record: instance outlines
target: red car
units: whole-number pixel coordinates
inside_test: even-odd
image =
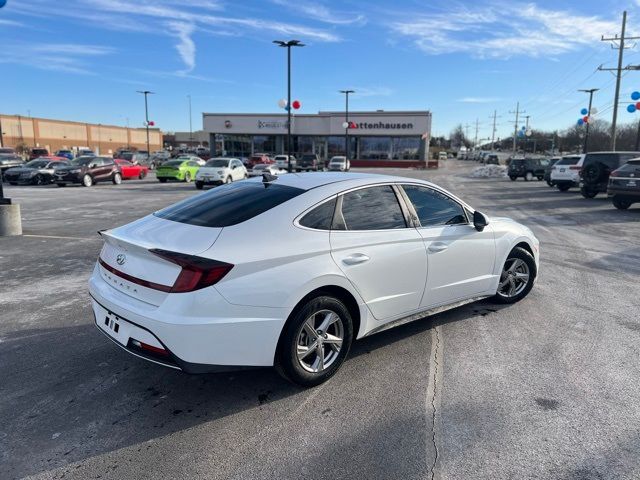
[[[122,159],[114,159],[115,163],[119,166],[121,170],[121,174],[123,179],[132,179],[136,178],[141,179],[145,178],[147,176],[149,169],[147,166],[138,164],[136,165],[126,160]]]
[[[252,170],[255,165],[262,164],[272,164],[276,162],[267,155],[268,154],[262,153],[255,153],[246,161],[245,166],[248,170]]]

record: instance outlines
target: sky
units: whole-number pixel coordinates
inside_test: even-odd
[[[149,97],[150,118],[164,131],[189,131],[189,94],[192,100],[193,130],[202,128],[202,112],[282,112],[277,101],[286,96],[286,50],[273,45],[272,40],[299,39],[307,46],[293,50],[292,97],[303,103],[299,113],[344,110],[343,88],[357,91],[350,100],[350,110],[430,110],[433,115],[432,134],[447,135],[458,124],[468,125],[473,139],[477,119],[479,139],[491,136],[493,112],[497,111],[497,137],[507,137],[513,129],[517,101],[534,129],[563,129],[575,124],[589,97],[577,89],[600,88],[593,98],[598,117],[611,120],[615,79],[611,73],[596,68],[617,66],[617,51],[600,39],[620,32],[623,10],[628,10],[628,35],[640,35],[640,0],[525,1],[379,0],[8,0],[0,10],[0,112],[105,124],[143,126],[144,102],[137,89],[156,92]],[[630,114],[625,109],[632,91],[640,89],[640,71],[628,71],[622,80],[619,121],[623,123],[640,120],[640,113]],[[625,51],[624,65],[640,63],[640,43]]]

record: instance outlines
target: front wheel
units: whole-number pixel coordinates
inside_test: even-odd
[[[568,191],[570,188],[571,187],[570,184],[558,184],[557,187],[559,191],[564,192]]]
[[[544,177],[542,176],[538,176],[536,177],[538,181],[542,181]]]
[[[160,183],[165,183],[167,182],[167,178],[158,178],[158,179]]]
[[[186,172],[184,177],[184,181],[187,183],[190,183],[191,181],[191,176],[190,172]]]
[[[227,184],[231,183],[232,181],[232,180],[231,176],[229,176],[225,179],[224,183]]]
[[[525,181],[532,181],[533,179],[533,174],[531,172],[527,172],[525,175]]]
[[[93,180],[91,176],[87,174],[85,174],[82,180],[82,185],[86,187],[89,187],[93,185]]]
[[[120,173],[115,173],[112,178],[112,183],[115,185],[120,185],[122,182],[122,177]]]
[[[43,176],[41,174],[37,174],[33,181],[34,186],[35,185],[41,185],[45,184],[45,180]]]
[[[57,183],[57,186],[62,188],[63,187],[67,186],[66,185],[65,183]]]
[[[333,297],[323,295],[311,299],[299,309],[292,314],[284,328],[279,342],[275,360],[276,369],[288,380],[306,387],[315,386],[329,379],[339,369],[347,355],[351,345],[353,336],[353,322],[350,314],[343,302]]]
[[[195,184],[196,189],[201,190],[203,189],[204,185],[204,183],[200,181],[196,181]]]
[[[598,191],[595,189],[591,189],[584,187],[581,188],[581,193],[584,198],[591,199],[595,197],[597,195]]]
[[[509,254],[503,267],[498,288],[494,300],[500,303],[508,304],[517,302],[526,296],[532,289],[537,272],[535,261],[532,255],[526,250],[517,246]]]
[[[621,199],[617,197],[613,197],[613,204],[617,209],[624,210],[628,209],[631,205],[631,202]]]
[[[146,175],[146,171],[141,171],[139,174],[138,178],[141,180],[145,178],[147,174]]]
[[[516,181],[517,179],[517,177],[515,176],[509,176],[510,180],[512,181]]]

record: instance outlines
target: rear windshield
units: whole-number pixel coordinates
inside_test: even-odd
[[[49,152],[45,149],[34,149],[33,148],[32,153],[37,154],[46,154]]]
[[[564,157],[555,164],[559,166],[564,165],[575,165],[579,162],[580,158],[580,157],[575,156],[577,157]]]
[[[640,161],[632,161],[627,163],[618,169],[618,171],[623,172],[625,172],[640,171]]]
[[[229,165],[229,160],[225,159],[214,159],[207,162],[206,161],[205,167],[228,167]]]
[[[283,203],[305,192],[305,190],[293,187],[274,184],[264,184],[260,182],[244,181],[225,185],[187,199],[154,213],[158,217],[168,220],[199,226],[220,228],[235,225],[250,219]]]
[[[174,161],[169,161],[164,163],[162,166],[165,167],[169,166],[170,167],[179,166],[186,160],[172,160]]]
[[[525,162],[525,160],[523,159],[513,159],[512,161],[511,159],[510,165],[517,166],[523,165]]]

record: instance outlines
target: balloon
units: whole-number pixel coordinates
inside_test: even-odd
[[[522,126],[521,129],[521,130],[525,131],[523,130],[526,130],[526,126]]]
[[[0,8],[4,7],[6,5],[7,1],[8,0],[0,0]]]
[[[577,125],[580,126],[582,126],[584,124],[584,120],[581,118],[577,121]]]
[[[584,122],[587,123],[589,122],[589,116],[584,116],[583,119]]]
[[[301,106],[301,102],[297,100],[294,100],[292,103],[292,107],[295,109],[299,109]]]
[[[634,91],[631,95],[632,100],[636,101],[639,100],[640,100],[640,92],[636,91]]]
[[[583,108],[580,113],[583,115],[583,116],[588,114],[590,112],[585,108]]]
[[[598,109],[595,107],[594,106],[591,110],[591,111],[590,115],[592,116],[597,114],[598,113]]]
[[[532,130],[530,129],[528,130],[526,130],[525,135],[527,136],[531,136],[532,134]]]
[[[637,102],[635,105],[635,106],[637,110],[640,110],[640,102]]]
[[[633,113],[637,110],[636,105],[632,104],[630,104],[627,106],[627,110],[629,113]]]
[[[350,124],[349,123],[345,121],[345,122],[342,123],[342,127],[345,129],[349,128]]]
[[[287,100],[283,99],[280,99],[278,102],[278,106],[283,109],[286,108],[287,104]]]

